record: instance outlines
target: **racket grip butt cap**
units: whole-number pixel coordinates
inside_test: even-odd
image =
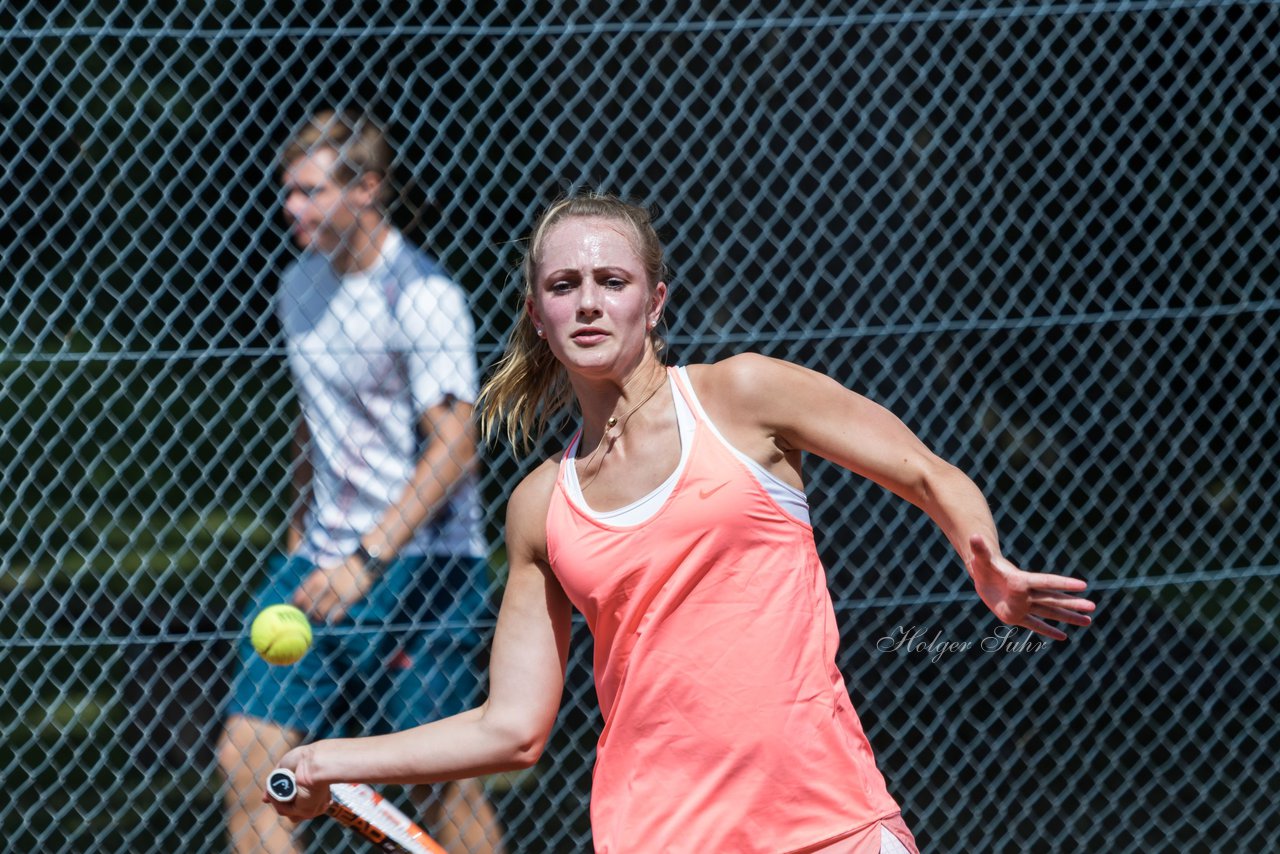
[[[293,771],[283,768],[277,768],[269,775],[267,783],[267,790],[270,796],[278,802],[285,803],[292,801],[296,796],[297,789],[296,778]]]

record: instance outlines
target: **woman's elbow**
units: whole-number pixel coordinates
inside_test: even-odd
[[[540,758],[545,748],[546,738],[522,741],[516,744],[511,754],[512,770],[523,770],[534,766]]]
[[[946,497],[956,494],[958,488],[972,483],[963,470],[940,458],[931,454],[918,460],[914,472],[915,476],[910,483],[910,500],[918,506],[930,512],[939,507]]]
[[[486,723],[489,728],[495,744],[499,746],[499,761],[505,766],[505,770],[521,770],[534,766],[540,758],[549,738],[550,728],[532,720],[498,720],[487,717]]]
[[[545,748],[549,735],[549,728],[538,726],[529,720],[519,722],[508,722],[502,729],[503,756],[512,766],[511,770],[519,770],[531,767],[539,760]]]

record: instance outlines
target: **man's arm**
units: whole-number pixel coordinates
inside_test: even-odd
[[[286,536],[286,549],[288,554],[294,554],[302,545],[306,513],[310,498],[311,482],[313,471],[307,451],[310,441],[310,434],[304,417],[299,413],[296,418],[291,454],[292,476],[292,505],[289,527]]]
[[[412,537],[414,532],[442,508],[452,490],[475,466],[477,449],[477,434],[472,405],[458,400],[450,395],[442,402],[428,409],[420,421],[422,433],[432,438],[415,468],[414,474],[398,501],[392,504],[374,529],[362,536],[362,545],[385,558],[398,552]]]
[[[412,537],[415,530],[441,509],[454,487],[475,465],[477,441],[472,406],[448,395],[444,401],[427,409],[420,422],[424,433],[431,438],[400,498],[389,507],[377,525],[362,537],[361,545],[381,561],[390,560]],[[295,592],[293,603],[316,619],[330,623],[342,620],[351,606],[362,599],[376,579],[359,554],[349,556],[340,567],[312,573]]]

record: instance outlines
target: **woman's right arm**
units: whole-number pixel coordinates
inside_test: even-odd
[[[395,784],[414,784],[460,779],[531,766],[539,758],[554,723],[563,690],[571,621],[571,605],[546,562],[545,512],[555,477],[555,466],[545,464],[520,483],[508,503],[506,534],[510,570],[499,614],[489,667],[489,697],[483,705],[458,715],[394,734],[354,739],[333,739],[302,746],[285,755],[280,766],[295,770],[299,791],[295,802],[275,805],[279,813],[299,819],[319,815],[329,801],[328,784],[343,781]]]

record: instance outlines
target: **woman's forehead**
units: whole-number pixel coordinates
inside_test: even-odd
[[[638,255],[633,225],[628,222],[598,217],[571,217],[557,222],[549,228],[542,242],[543,255],[548,252],[577,251],[585,248],[614,251],[622,250]]]

